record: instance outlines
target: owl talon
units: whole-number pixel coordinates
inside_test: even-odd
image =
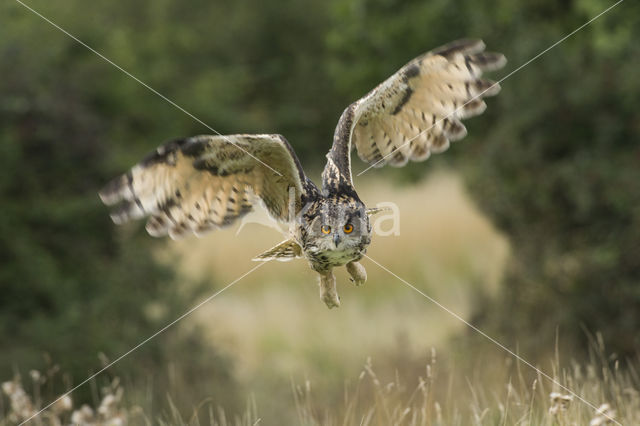
[[[338,293],[330,293],[330,292],[321,296],[321,298],[325,304],[326,304],[329,309],[340,307],[340,297],[336,294]]]
[[[336,288],[336,281],[335,277],[331,271],[320,274],[319,286],[320,292],[320,299],[326,304],[329,309],[340,306],[340,298],[338,295]]]
[[[347,264],[346,267],[348,272],[351,276],[350,281],[354,283],[357,287],[365,283],[367,279],[367,274],[365,268],[359,263],[354,261]]]

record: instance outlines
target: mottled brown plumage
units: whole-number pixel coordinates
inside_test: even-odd
[[[359,262],[371,241],[370,215],[374,210],[367,210],[355,191],[352,180],[350,152],[353,146],[362,160],[374,167],[381,167],[386,164],[399,167],[410,161],[424,161],[433,153],[445,151],[450,143],[467,135],[461,119],[482,113],[486,107],[481,98],[498,94],[499,85],[481,78],[482,72],[501,68],[506,62],[503,55],[484,52],[484,44],[478,40],[460,40],[441,47],[414,59],[362,98],[345,109],[338,123],[322,176],[322,185],[319,189],[305,174],[293,149],[281,135],[257,135],[199,136],[171,141],[161,146],[128,172],[107,184],[99,194],[104,203],[113,207],[111,217],[117,224],[149,216],[146,228],[151,235],[178,238],[191,233],[198,235],[230,225],[250,211],[257,204],[262,204],[273,218],[291,225],[291,237],[262,254],[256,260],[287,260],[304,256],[319,275],[321,299],[331,308],[340,304],[332,268],[345,265],[354,282],[360,286],[366,279],[366,272]]]

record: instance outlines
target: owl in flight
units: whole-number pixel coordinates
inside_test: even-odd
[[[367,209],[353,186],[350,154],[354,146],[361,160],[375,167],[390,166],[402,167],[409,161],[424,161],[432,154],[448,149],[450,142],[464,138],[466,130],[459,120],[483,113],[486,107],[482,97],[496,95],[500,88],[497,83],[481,78],[483,72],[501,68],[506,62],[504,55],[484,52],[484,43],[479,40],[459,40],[440,47],[414,59],[362,98],[347,107],[339,119],[322,177],[322,187],[316,186],[306,175],[292,147],[283,136],[275,134],[204,135],[170,141],[157,148],[128,172],[107,184],[99,194],[105,204],[113,207],[111,217],[116,224],[149,216],[145,229],[154,237],[169,235],[174,240],[190,233],[200,235],[212,230],[229,226],[253,209],[256,204],[262,204],[273,218],[290,225],[290,237],[259,256],[255,260],[286,260],[303,257],[319,275],[320,297],[330,309],[340,305],[333,268],[345,265],[354,283],[358,286],[366,281],[366,271],[359,262],[371,241],[370,217],[378,209]]]

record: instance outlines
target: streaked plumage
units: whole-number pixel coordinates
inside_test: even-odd
[[[291,237],[259,256],[255,260],[288,260],[299,257],[307,258],[312,269],[319,273],[321,298],[330,307],[340,306],[332,268],[345,265],[354,282],[359,285],[366,281],[366,272],[359,262],[371,240],[370,214],[356,192],[352,182],[350,153],[353,146],[363,161],[375,167],[387,164],[400,168],[410,161],[424,161],[433,153],[445,151],[451,142],[463,138],[467,132],[460,120],[482,113],[486,107],[482,97],[497,95],[500,86],[481,78],[483,72],[501,68],[506,62],[502,54],[484,53],[484,44],[478,40],[460,40],[441,47],[414,59],[362,98],[346,108],[339,120],[319,188],[306,176],[293,149],[282,135],[257,135],[199,136],[167,142],[126,173],[107,184],[99,194],[104,203],[113,207],[111,217],[117,224],[149,216],[146,228],[151,235],[178,238],[192,233],[197,235],[232,224],[258,204],[262,204],[274,219],[291,224]]]

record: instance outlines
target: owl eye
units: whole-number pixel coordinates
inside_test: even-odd
[[[329,234],[331,231],[331,227],[327,225],[322,225],[321,229],[322,233],[327,234]]]
[[[349,224],[345,224],[343,228],[344,232],[348,234],[352,232],[354,228],[353,229],[353,225]]]

